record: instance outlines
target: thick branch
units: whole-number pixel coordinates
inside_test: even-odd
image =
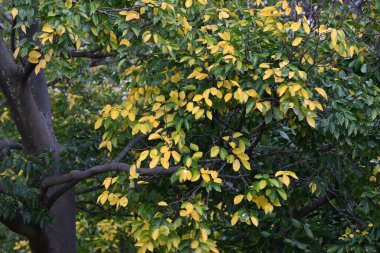
[[[8,49],[5,42],[1,36],[0,38],[0,56],[1,54],[0,61],[0,67],[1,65],[0,72],[0,80],[1,84],[6,86],[9,81],[9,79],[17,73],[19,69],[15,62],[13,60],[9,50]]]
[[[29,238],[33,238],[37,237],[40,230],[38,226],[33,224],[28,224],[24,223],[22,215],[19,211],[17,211],[15,217],[11,219],[6,219],[0,216],[0,222],[2,223],[14,232],[20,234]]]
[[[0,140],[0,149],[22,149],[23,147],[21,143],[9,140]]]
[[[50,177],[42,181],[41,188],[43,192],[50,187],[58,185],[63,184],[79,181],[104,173],[114,171],[121,171],[129,173],[130,169],[130,165],[123,163],[108,163],[110,164],[99,165],[84,171],[80,171],[74,170],[68,173],[63,175]],[[168,169],[161,167],[157,167],[153,169],[147,168],[142,168],[136,170],[141,175],[162,175],[171,174],[178,170],[179,166],[175,166]]]

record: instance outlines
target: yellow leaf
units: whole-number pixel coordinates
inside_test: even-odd
[[[126,40],[125,38],[121,40],[119,44],[120,45],[124,45],[128,47],[132,46],[131,45],[131,43],[127,38]]]
[[[316,91],[327,100],[328,98],[327,93],[321,88],[317,88],[319,87],[315,88]]]
[[[295,8],[297,13],[299,16],[302,12],[302,7],[301,7],[297,5],[296,6]]]
[[[355,48],[354,46],[350,46],[349,50],[349,54],[351,58],[353,57]]]
[[[158,202],[158,206],[168,206],[167,202],[163,201],[159,201],[161,202]]]
[[[193,249],[197,249],[199,246],[199,241],[197,240],[193,240],[191,244],[191,248]]]
[[[253,225],[255,225],[257,228],[259,223],[257,218],[253,216],[250,216],[250,219]]]
[[[313,194],[317,189],[317,185],[316,184],[312,182],[312,183],[309,184],[310,189]]]
[[[36,65],[38,66],[35,66],[34,71],[37,76],[38,74],[39,73],[41,69],[40,65]]]
[[[172,151],[171,154],[175,161],[179,162],[181,159],[181,158],[180,154],[176,151]]]
[[[301,25],[301,23],[297,22],[293,22],[291,26],[291,29],[294,31],[298,31]]]
[[[37,58],[37,59],[41,57],[41,54],[38,52],[33,50],[33,52],[32,50],[29,54],[29,57],[36,58]]]
[[[140,161],[144,161],[148,156],[149,154],[149,150],[146,150],[144,151],[140,154],[139,159]]]
[[[334,27],[334,29],[332,29],[331,34],[331,39],[334,44],[336,44],[337,40],[337,31]]]
[[[95,130],[100,128],[103,122],[103,120],[104,119],[101,118],[97,119],[97,120],[95,124]]]
[[[261,180],[258,184],[258,186],[260,190],[264,189],[267,185],[267,181],[265,180]]]
[[[155,229],[152,233],[151,236],[154,241],[158,239],[156,238],[158,238],[160,234],[160,230],[159,229]]]
[[[219,14],[219,19],[225,19],[229,18],[229,14],[224,11],[220,11]]]
[[[109,193],[108,191],[104,191],[98,198],[97,200],[97,204],[99,202],[103,205],[104,205],[108,198]]]
[[[161,164],[164,168],[168,169],[170,165],[169,161],[163,158],[160,159]]]
[[[306,80],[307,78],[307,73],[304,71],[299,70],[298,73],[298,75],[302,78],[300,79]],[[289,75],[290,77],[290,72]]]
[[[234,214],[231,220],[231,225],[234,226],[237,222],[239,218],[238,214]]]
[[[200,217],[198,213],[198,211],[197,213],[194,209],[190,214],[191,214],[191,216],[194,220],[199,222],[200,221]]]
[[[283,61],[279,63],[280,68],[282,68],[289,64],[289,61]]]
[[[242,163],[247,170],[251,170],[251,167],[249,162],[245,160],[241,160]]]
[[[198,80],[202,80],[208,77],[208,74],[204,73],[198,73],[195,78]]]
[[[123,196],[118,202],[119,205],[123,207],[126,207],[128,204],[128,200],[126,196]]]
[[[118,118],[120,111],[115,109],[111,111],[111,118],[114,120]]]
[[[242,202],[242,201],[244,197],[244,195],[240,194],[242,195],[239,195],[235,196],[233,201],[234,203],[234,205],[236,205]]]
[[[203,96],[199,94],[198,94],[194,96],[193,101],[196,102],[201,101],[203,98]]]
[[[284,30],[283,25],[282,23],[278,22],[277,21],[276,25],[279,30],[283,31]]]
[[[28,60],[30,63],[37,64],[39,62],[38,58],[31,57],[29,56]]]
[[[269,63],[262,63],[258,66],[261,68],[270,68]]]
[[[72,0],[67,0],[65,3],[65,7],[69,9],[72,7]]]
[[[234,132],[232,136],[234,138],[238,138],[244,135],[240,132]]]
[[[205,101],[208,106],[211,107],[213,103],[212,102],[210,99],[206,98]]]
[[[17,8],[13,8],[11,12],[13,19],[16,19],[14,18],[18,15],[18,11],[19,12]]]
[[[105,187],[105,189],[108,189],[111,184],[112,180],[112,178],[111,177],[107,177],[103,182],[102,186],[103,184]]]
[[[153,159],[152,159],[150,163],[149,164],[149,168],[151,168],[151,169],[156,167],[159,161],[159,158],[157,157]]]
[[[128,21],[136,19],[139,19],[140,18],[140,14],[138,12],[134,11],[122,11],[118,13],[121,15],[125,15],[126,17],[126,19],[124,20]]]
[[[130,176],[133,178],[137,178],[136,165],[132,165],[130,168]]]
[[[288,186],[289,186],[290,182],[290,179],[285,173],[282,178],[285,185]]]
[[[296,46],[300,44],[303,39],[304,38],[298,37],[297,38],[296,37],[292,43],[292,46]]]
[[[287,85],[280,85],[277,89],[277,93],[278,93],[280,97],[285,93],[288,87]]]
[[[25,35],[26,33],[26,27],[23,23],[23,25],[21,25],[21,29]]]
[[[156,97],[156,101],[159,102],[164,102],[165,100],[165,96],[164,95],[160,95]]]
[[[209,182],[210,180],[210,176],[208,174],[204,173],[201,174],[203,180],[206,182]]]
[[[228,32],[224,32],[222,33],[218,33],[218,34],[222,39],[226,41],[230,41],[231,39],[231,34]]]
[[[282,175],[287,172],[283,171],[278,171],[275,173],[275,177],[277,177]]]
[[[211,170],[211,176],[214,180],[215,179],[218,177],[218,172],[213,170]]]
[[[153,133],[149,135],[148,140],[153,140],[162,138],[161,137],[161,135],[157,133]]]
[[[240,166],[240,161],[237,159],[235,159],[233,163],[233,170],[236,172],[239,170],[241,165]]]
[[[269,78],[273,75],[274,71],[275,70],[269,69],[268,68],[265,72],[264,77],[263,75],[263,80],[265,80]]]
[[[193,2],[192,0],[186,0],[185,5],[186,8],[188,8],[192,6]]]
[[[310,32],[311,30],[309,25],[305,22],[303,22],[303,27],[304,31],[308,34],[310,34]]]
[[[234,148],[232,151],[233,153],[237,155],[238,154],[240,154],[244,152],[244,150],[238,147],[239,148]]]
[[[308,116],[306,118],[307,122],[311,127],[315,128],[315,120],[312,118]]]
[[[43,32],[51,33],[54,32],[53,28],[51,28],[48,24],[44,24],[43,28],[42,29]]]
[[[145,44],[148,40],[149,42],[150,37],[151,38],[152,35],[149,31],[147,34],[146,32],[143,36],[143,41]]]
[[[76,41],[76,49],[79,50],[81,46],[81,41],[82,40],[78,39]]]
[[[253,98],[259,98],[259,96],[257,92],[255,90],[251,89],[244,92],[249,96]]]
[[[106,146],[110,153],[112,150],[112,142],[111,141],[107,141]]]
[[[231,93],[227,93],[224,98],[225,102],[227,102],[231,99],[233,94]]]
[[[13,54],[13,58],[16,59],[19,53],[20,49],[21,48],[17,47],[14,52]]]
[[[216,157],[219,153],[219,147],[218,146],[214,146],[211,148],[210,157]]]

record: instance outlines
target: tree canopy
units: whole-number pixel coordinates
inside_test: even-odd
[[[380,248],[380,144],[380,55],[379,2],[369,0],[281,1],[141,0],[137,1],[95,0],[58,1],[42,0],[0,0],[0,220],[4,225],[0,230],[0,251],[65,253],[86,252],[378,252]]]

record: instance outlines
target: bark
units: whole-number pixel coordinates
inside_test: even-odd
[[[33,71],[33,66],[26,64],[24,68],[14,62],[5,41],[0,36],[0,86],[1,90],[5,96],[13,119],[21,136],[23,149],[26,154],[37,156],[47,151],[52,151],[59,163],[59,145],[54,134],[52,127],[52,120],[49,97],[45,75],[42,70],[37,77]],[[20,234],[27,236],[30,242],[31,249],[33,253],[76,253],[75,221],[75,207],[74,190],[70,189],[55,201],[50,209],[50,213],[53,218],[53,223],[37,229],[35,225],[27,224],[23,223],[22,217],[17,216],[11,220],[0,220],[10,229]],[[28,31],[28,37],[32,37],[33,34],[38,28],[37,24]],[[47,195],[52,194],[56,189],[50,188],[46,193]],[[59,171],[53,174],[59,175]],[[48,171],[54,168],[47,168]],[[26,235],[24,231],[29,231]]]

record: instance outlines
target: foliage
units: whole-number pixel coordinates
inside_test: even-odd
[[[379,52],[375,47],[379,33],[379,3],[369,0],[357,10],[345,1],[325,1],[316,3],[304,1],[210,1],[204,0],[168,1],[48,1],[16,0],[2,5],[17,21],[15,27],[23,31],[40,19],[42,28],[33,42],[21,38],[13,54],[16,61],[26,58],[35,65],[35,75],[44,70],[50,80],[60,79],[50,90],[56,134],[62,146],[62,170],[84,170],[116,158],[126,145],[140,136],[142,140],[132,147],[122,161],[130,165],[128,173],[114,173],[79,183],[77,191],[82,192],[96,184],[101,184],[102,191],[80,194],[77,199],[81,212],[77,224],[79,252],[117,252],[119,248],[133,252],[185,252],[191,250],[198,252],[373,252],[380,250],[379,137],[380,95]],[[39,204],[37,195],[36,186],[25,186],[26,179],[34,173],[40,175],[51,161],[50,153],[34,160],[17,153],[16,159],[1,159],[0,164],[8,169],[0,174],[1,180],[11,186],[10,195],[1,195],[0,213],[4,216],[16,205],[22,205],[30,222],[45,224],[50,218]],[[2,109],[0,129],[10,129],[6,108]],[[12,129],[10,137],[17,136]]]

